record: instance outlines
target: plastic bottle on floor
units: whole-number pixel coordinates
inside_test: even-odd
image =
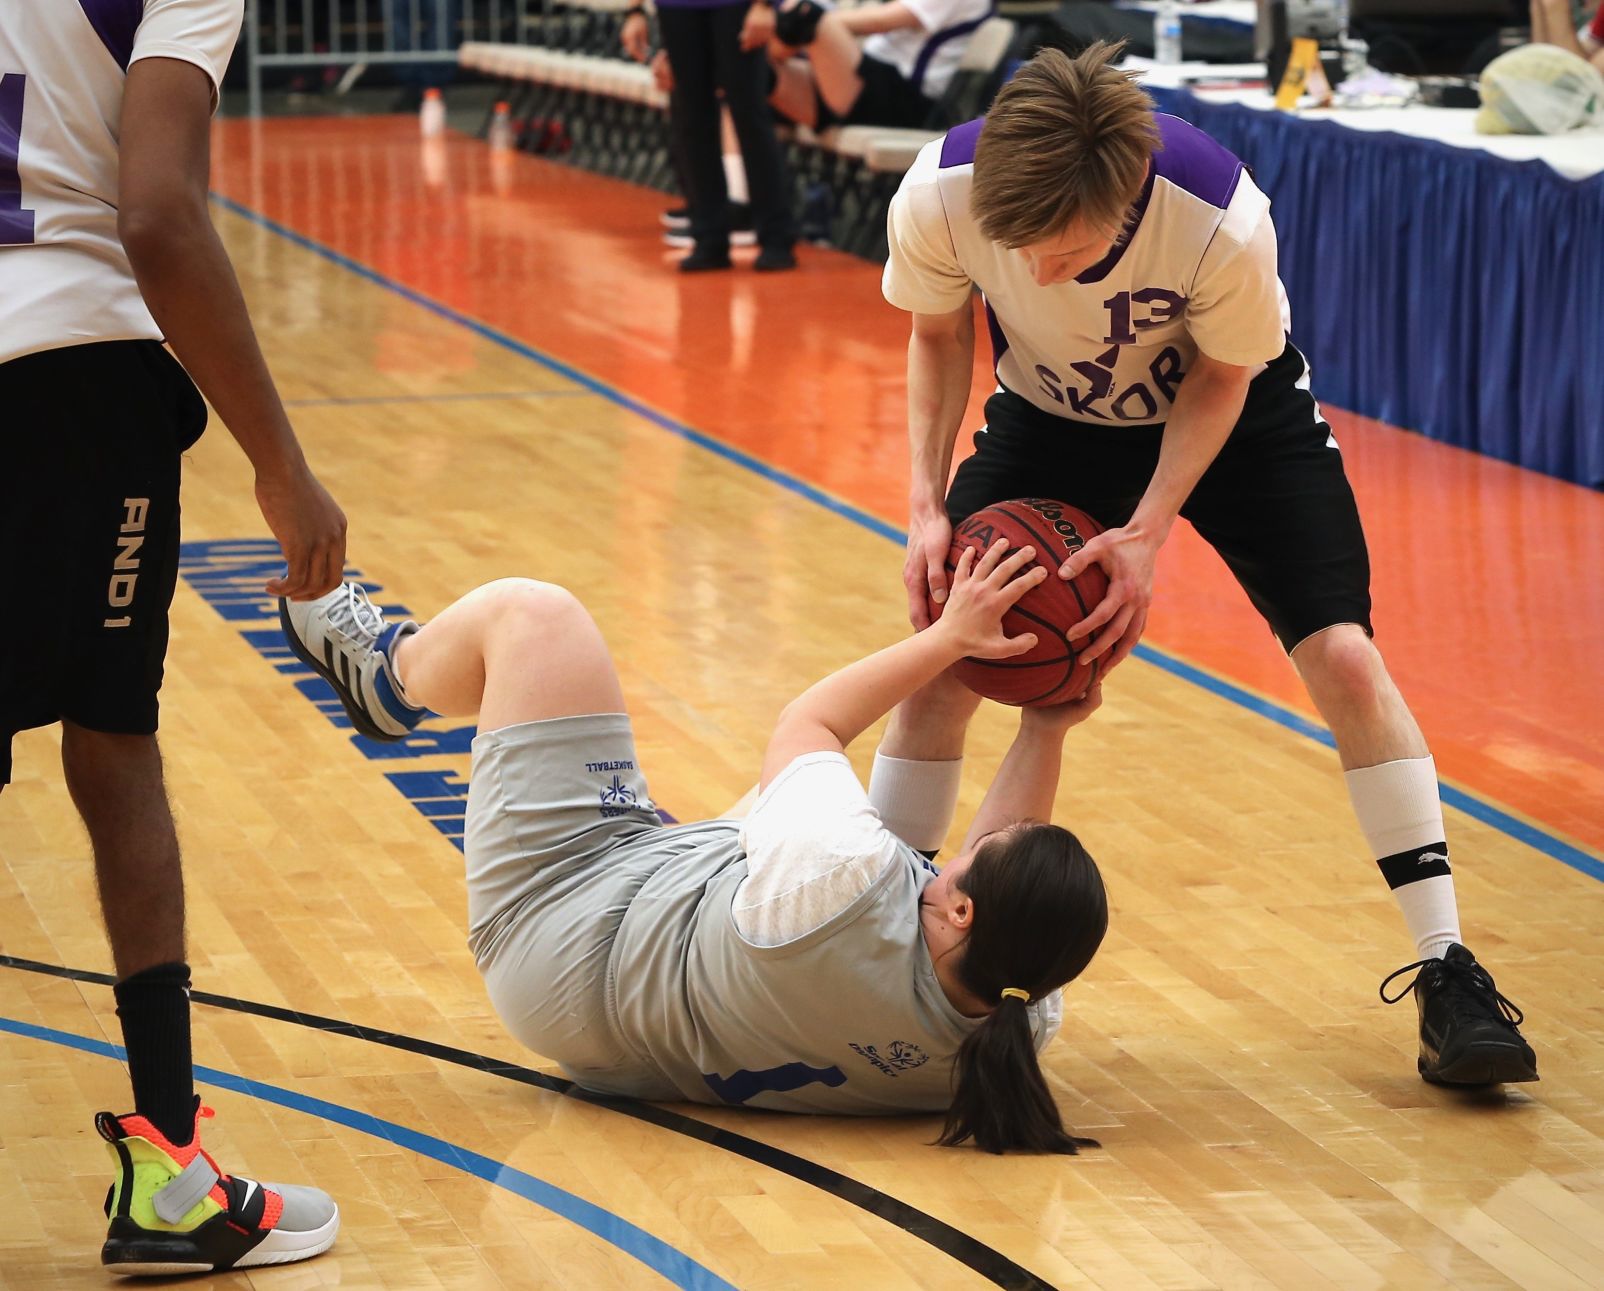
[[[1182,62],[1182,28],[1178,0],[1162,0],[1154,19],[1154,34],[1155,62],[1161,65],[1174,65]]]
[[[510,113],[510,105],[503,101],[495,104],[487,138],[490,148],[497,150],[504,150],[510,148],[513,142],[513,128]]]
[[[427,138],[441,135],[445,127],[445,107],[440,89],[433,87],[425,89],[420,109],[420,127],[422,135]]]

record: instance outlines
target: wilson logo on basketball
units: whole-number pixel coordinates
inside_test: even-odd
[[[1085,540],[1073,522],[1066,517],[1062,504],[1050,500],[1038,499],[1022,499],[1022,505],[1039,514],[1062,540],[1067,551],[1080,550],[1085,544]]]

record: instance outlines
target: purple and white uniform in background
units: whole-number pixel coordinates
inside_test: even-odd
[[[887,301],[911,313],[940,314],[962,307],[975,285],[984,295],[999,384],[1046,413],[1072,421],[1099,425],[1148,424],[1165,421],[1180,381],[1200,351],[1219,361],[1260,369],[1283,352],[1290,323],[1288,303],[1277,273],[1276,242],[1267,199],[1239,160],[1204,133],[1175,117],[1157,114],[1162,143],[1133,212],[1131,229],[1103,260],[1068,282],[1040,287],[1023,255],[986,239],[970,212],[974,155],[984,119],[956,127],[923,149],[892,202],[888,225],[890,254],[882,283]]]

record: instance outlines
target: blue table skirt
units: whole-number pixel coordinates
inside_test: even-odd
[[[1595,487],[1604,486],[1604,173],[1583,181],[1567,180],[1543,162],[1510,162],[1481,152],[1389,133],[1372,133],[1234,105],[1208,104],[1186,91],[1149,89],[1160,109],[1193,122],[1246,161],[1273,202],[1282,276],[1291,302],[1294,338],[1311,360],[1316,396],[1330,403],[1518,464]]]

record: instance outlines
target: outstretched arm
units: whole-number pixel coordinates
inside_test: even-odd
[[[1101,703],[1101,688],[1095,684],[1083,698],[1050,707],[1022,709],[1019,730],[971,825],[959,852],[970,851],[983,837],[1020,820],[1050,820],[1059,781],[1065,738],[1069,729],[1088,719]]]
[[[976,561],[973,551],[966,551],[955,574],[953,596],[941,619],[930,628],[871,655],[816,683],[783,710],[766,751],[761,778],[764,788],[797,757],[816,751],[839,752],[895,705],[963,657],[1005,658],[1033,648],[1036,639],[1031,633],[1009,638],[1001,630],[1002,615],[1031,587],[1040,583],[1047,572],[1038,566],[1020,573],[1034,558],[1034,549],[1027,546],[1008,556],[1006,540],[1001,540]]]
[[[922,27],[923,23],[913,9],[897,0],[887,3],[868,3],[837,11],[845,29],[859,36],[896,30]]]

